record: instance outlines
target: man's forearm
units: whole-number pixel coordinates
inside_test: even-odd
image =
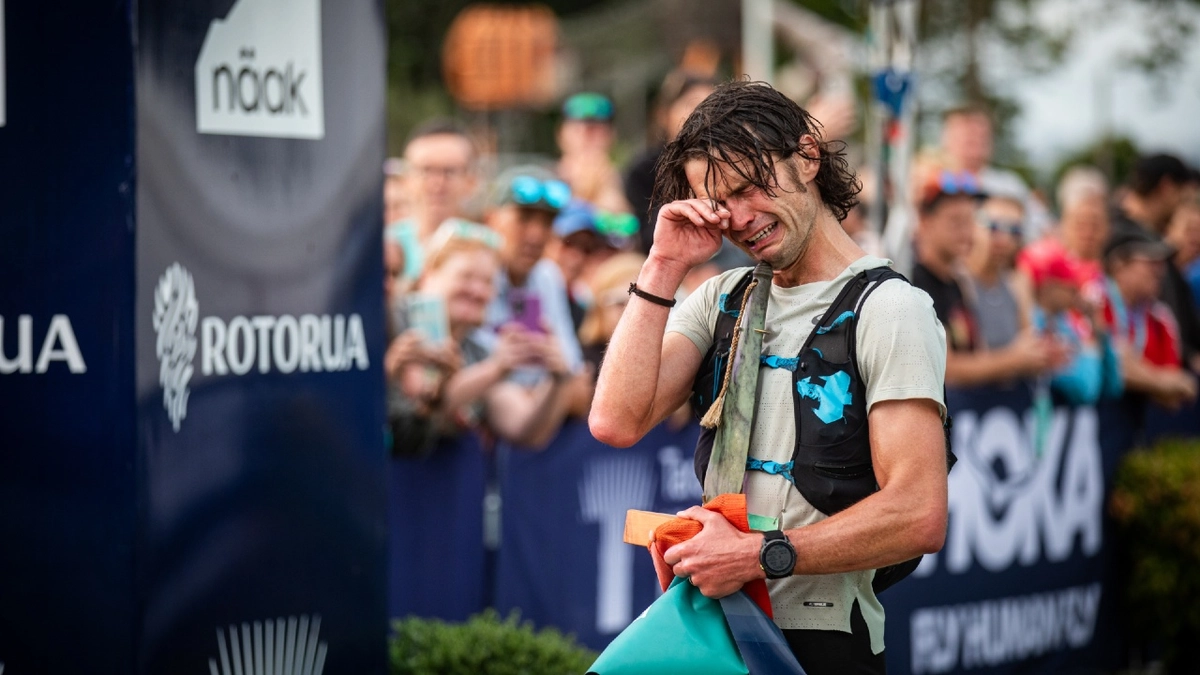
[[[599,439],[612,445],[628,446],[640,439],[656,423],[654,406],[659,378],[664,333],[669,313],[667,308],[632,295],[609,343],[598,381],[589,418],[592,433]],[[639,274],[638,287],[645,292],[664,298],[673,297],[687,270],[655,259],[652,254]]]

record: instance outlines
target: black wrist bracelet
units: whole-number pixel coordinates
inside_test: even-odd
[[[671,308],[675,306],[676,300],[672,299],[668,299],[648,293],[638,288],[636,283],[631,283],[629,287],[628,293],[639,297],[653,303],[664,307]]]

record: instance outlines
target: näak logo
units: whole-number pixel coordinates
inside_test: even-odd
[[[177,262],[168,268],[160,278],[154,294],[153,327],[157,334],[155,352],[160,364],[159,381],[163,388],[163,404],[174,431],[178,432],[182,421],[186,416],[189,383],[194,371],[193,362],[198,343],[195,335],[199,317],[198,306],[193,279],[190,273]]]
[[[328,649],[327,643],[318,640],[321,616],[302,616],[240,624],[240,634],[237,626],[228,626],[228,643],[225,630],[217,628],[219,668],[217,658],[209,658],[210,675],[322,675]]]
[[[214,19],[209,27],[195,67],[197,130],[201,133],[309,139],[321,139],[324,135],[320,0],[237,0],[225,18]]]

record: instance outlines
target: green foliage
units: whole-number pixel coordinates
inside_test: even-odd
[[[1154,449],[1131,452],[1119,468],[1111,503],[1111,513],[1121,526],[1131,564],[1128,594],[1131,629],[1144,637],[1162,639],[1167,663],[1176,673],[1194,645],[1189,643],[1200,631],[1200,522],[1200,439],[1162,441]]]
[[[394,634],[388,644],[392,675],[564,675],[584,673],[596,659],[596,654],[578,645],[572,637],[563,635],[552,629],[535,632],[530,622],[521,623],[515,612],[502,621],[494,610],[489,609],[461,624],[449,624],[441,621],[412,618],[394,621]]]

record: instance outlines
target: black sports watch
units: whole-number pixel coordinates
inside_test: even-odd
[[[778,579],[791,576],[797,561],[797,556],[794,548],[787,536],[781,530],[763,531],[764,538],[759,556],[760,567],[765,573],[767,579]]]

